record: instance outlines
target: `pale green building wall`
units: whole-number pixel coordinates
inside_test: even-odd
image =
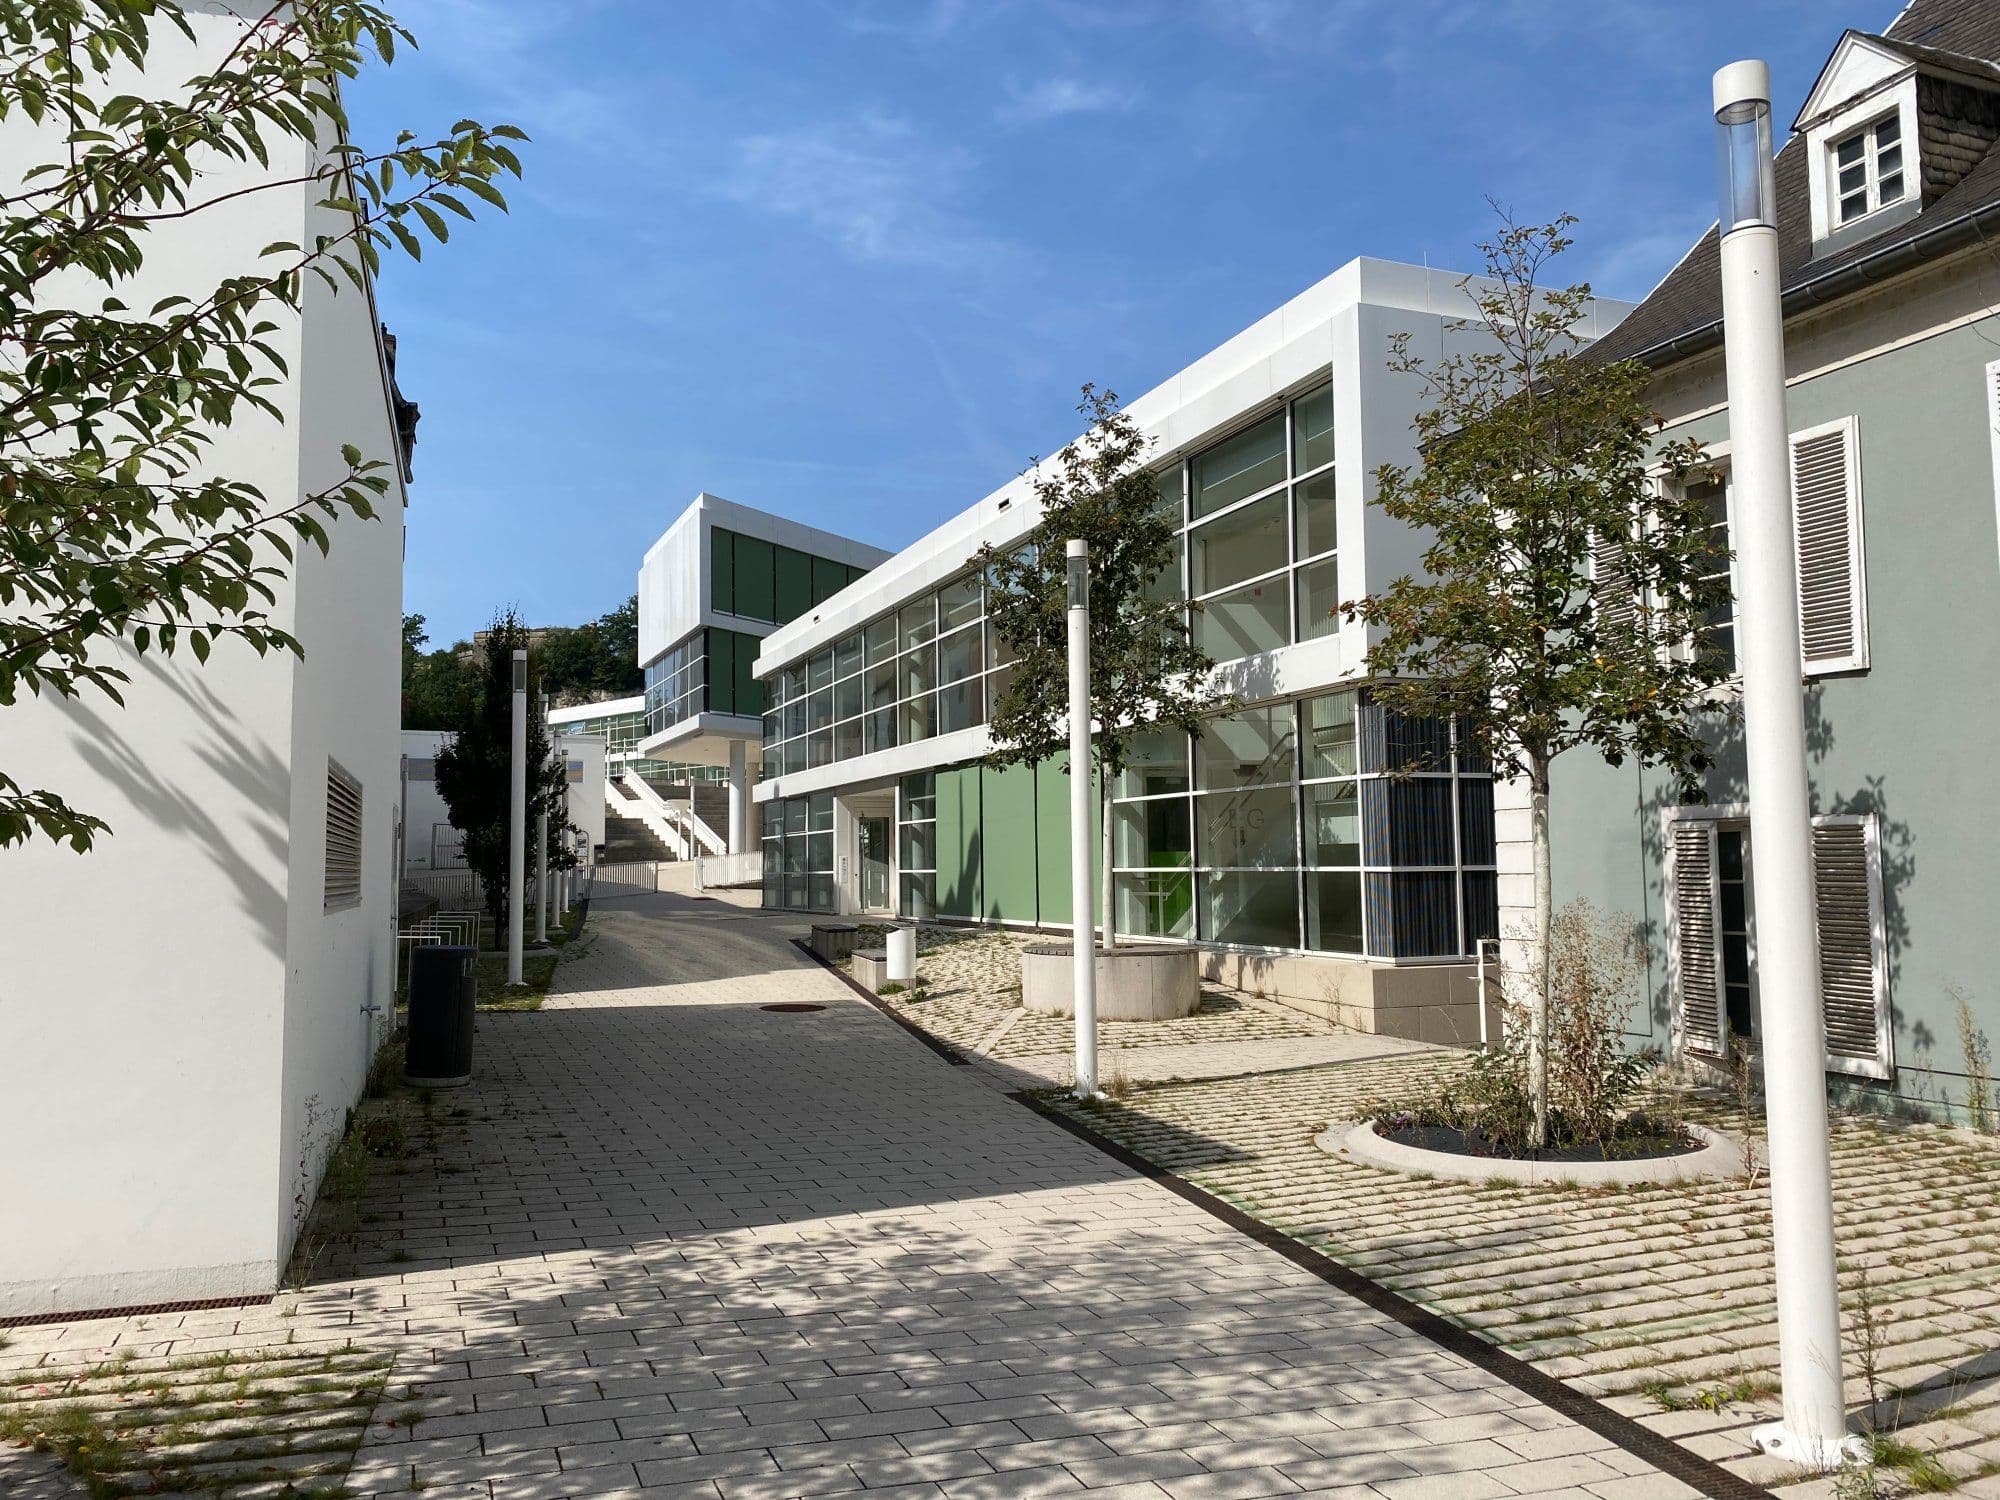
[[[1790,330],[1789,428],[1796,431],[1851,415],[1858,419],[1871,666],[1864,672],[1815,680],[1806,689],[1809,768],[1815,813],[1876,813],[1880,820],[1897,1094],[1929,1105],[1962,1103],[1964,1062],[1956,1027],[1956,991],[1966,993],[1986,1034],[2000,1039],[2000,971],[1996,971],[1996,837],[2000,837],[2000,690],[2000,555],[1986,365],[2000,357],[2000,318],[1989,316],[1922,337],[1923,330],[2000,302],[2000,270],[1982,260],[1973,271],[1828,315],[1817,327]],[[1648,1003],[1632,1028],[1636,1045],[1667,1045],[1668,987],[1660,811],[1679,799],[1666,777],[1577,754],[1557,762],[1550,806],[1556,902],[1580,896],[1633,917],[1652,940]],[[1705,787],[1710,803],[1747,802],[1740,725],[1711,730],[1720,762]],[[1712,360],[1661,387],[1667,410],[1698,410],[1721,401],[1720,371]],[[1720,440],[1728,435],[1726,410],[1673,423],[1662,437]],[[1902,347],[1816,374],[1810,370],[1894,339],[1915,337]]]

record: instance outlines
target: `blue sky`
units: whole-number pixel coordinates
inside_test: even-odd
[[[1470,269],[1492,222],[1488,194],[1530,221],[1567,211],[1582,219],[1567,273],[1615,296],[1642,296],[1714,217],[1708,75],[1735,56],[1767,57],[1786,123],[1844,26],[1886,27],[1889,0],[1033,0],[390,0],[423,45],[352,91],[359,142],[441,128],[462,115],[521,124],[534,138],[510,216],[467,227],[418,266],[392,265],[380,285],[407,392],[424,408],[409,533],[405,608],[426,614],[439,644],[469,633],[510,602],[535,623],[578,623],[625,599],[644,549],[699,489],[894,548],[908,542],[1073,435],[1076,388],[1087,378],[1134,396],[1357,254]]]

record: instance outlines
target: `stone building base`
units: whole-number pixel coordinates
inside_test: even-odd
[[[1403,967],[1310,955],[1270,955],[1204,950],[1201,955],[1203,978],[1267,998],[1310,1016],[1361,1032],[1457,1046],[1474,1046],[1481,1040],[1477,967],[1471,963]],[[1497,1043],[1500,1036],[1500,985],[1493,965],[1487,970],[1486,1035]]]

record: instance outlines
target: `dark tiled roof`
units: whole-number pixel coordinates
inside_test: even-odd
[[[1804,137],[1794,135],[1777,154],[1775,166],[1781,284],[1788,297],[1893,252],[1909,253],[1942,237],[1937,232],[1975,210],[2000,207],[2000,144],[1990,150],[1962,179],[1902,225],[1831,255],[1812,258],[1808,163]],[[1614,359],[1646,354],[1659,364],[1674,356],[1662,347],[1715,326],[1721,320],[1718,231],[1712,227],[1644,301],[1592,349],[1597,358]],[[1991,71],[2000,57],[2000,0],[1912,0],[1881,41],[1921,64],[1963,73]]]

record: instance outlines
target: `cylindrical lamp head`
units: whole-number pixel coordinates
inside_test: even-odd
[[[1713,103],[1717,123],[1718,177],[1721,234],[1749,226],[1776,226],[1776,201],[1773,160],[1769,74],[1765,63],[1754,59],[1734,62],[1717,71],[1713,79]]]
[[[1089,596],[1088,544],[1082,539],[1070,539],[1066,546],[1067,601],[1069,609],[1087,609]]]
[[[527,650],[517,649],[512,652],[512,690],[517,693],[526,693],[528,678],[527,667]]]

